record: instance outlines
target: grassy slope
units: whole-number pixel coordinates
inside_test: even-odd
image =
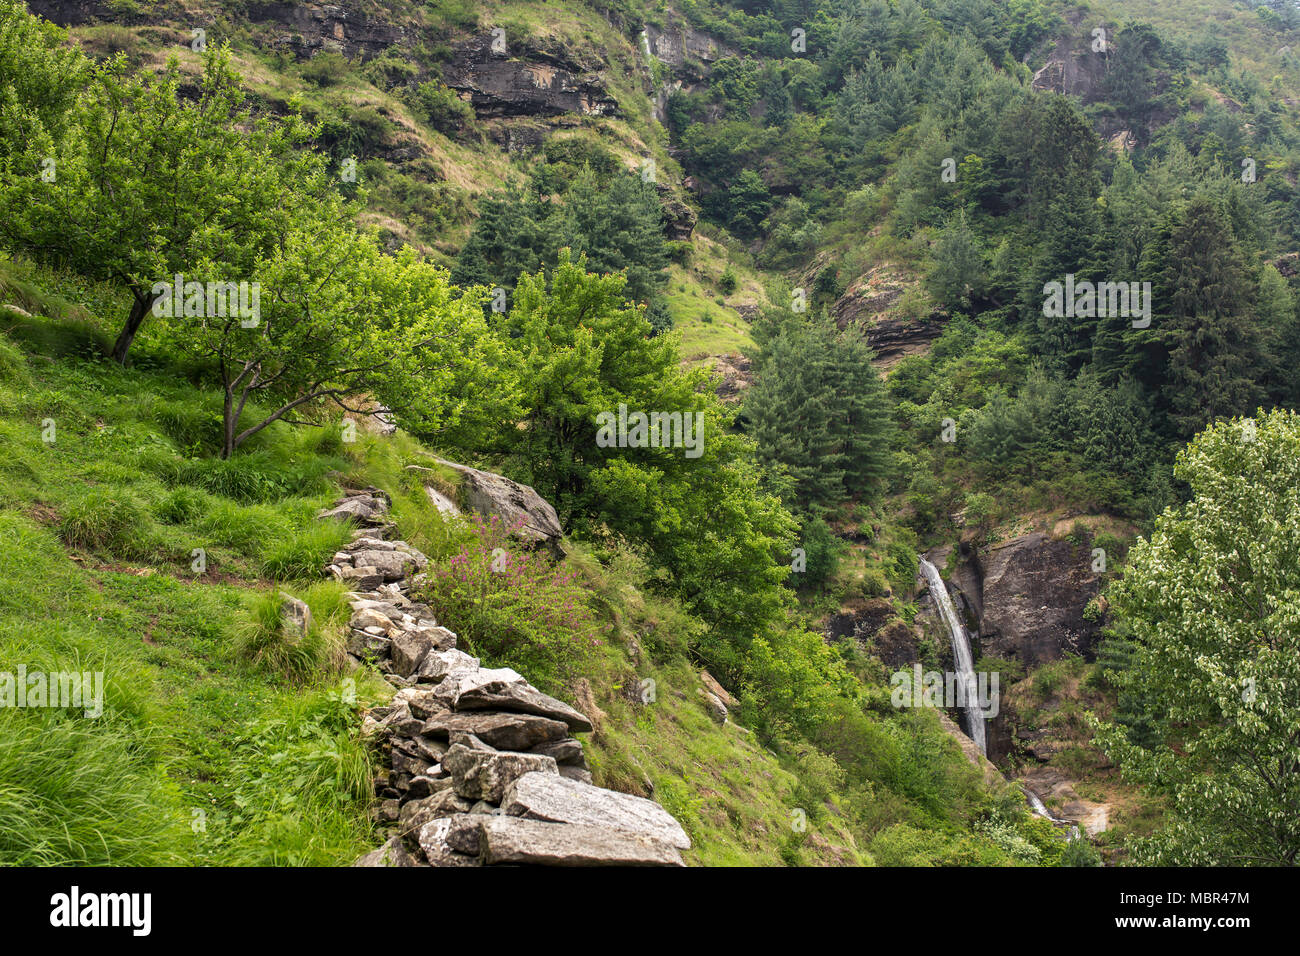
[[[0,300],[37,314],[0,313],[0,562],[0,669],[104,671],[108,687],[103,718],[29,710],[0,712],[0,860],[10,862],[346,864],[376,840],[368,819],[370,760],[354,738],[358,710],[338,699],[346,689],[335,653],[344,617],[340,587],[319,580],[317,570],[348,533],[313,518],[335,495],[335,481],[372,482],[395,491],[395,514],[404,535],[435,556],[447,548],[450,534],[422,494],[402,477],[405,463],[427,461],[414,443],[362,434],[351,447],[330,440],[336,430],[271,427],[234,469],[198,452],[215,422],[214,398],[167,370],[125,372],[94,357],[104,338],[89,308],[49,295],[12,263],[0,263]],[[681,817],[696,839],[695,864],[867,861],[836,812],[824,814],[801,836],[790,829],[798,778],[740,728],[714,724],[697,698],[698,677],[685,662],[633,667],[624,644],[614,644],[593,683],[604,718],[588,749],[598,783],[655,795]],[[278,667],[250,655],[247,637],[282,589],[305,599],[313,608],[322,644],[302,667]],[[621,584],[610,613],[646,621],[644,600]],[[664,689],[654,706],[632,704],[624,687],[648,676]],[[360,704],[383,699],[385,687],[363,670],[354,676]],[[94,306],[94,290],[72,283],[64,292]],[[206,549],[207,570],[192,571],[192,550]],[[41,440],[49,419],[56,425],[52,444]]]

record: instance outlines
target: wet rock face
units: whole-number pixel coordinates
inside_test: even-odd
[[[618,104],[609,93],[599,72],[554,53],[507,46],[508,53],[493,51],[493,36],[471,38],[455,48],[452,62],[444,69],[444,79],[448,86],[467,96],[479,119],[518,116],[555,116],[573,113],[594,116],[619,116]]]
[[[985,656],[1016,659],[1031,668],[1074,652],[1090,658],[1099,636],[1099,626],[1084,619],[1083,611],[1100,590],[1101,576],[1091,571],[1091,544],[1056,539],[1037,531],[976,550],[964,545],[962,553],[938,548],[928,556],[951,583],[954,600],[966,618],[972,640]]]
[[[1091,571],[1091,552],[1087,546],[1049,538],[1045,533],[1034,533],[991,547],[981,557],[983,568],[983,613],[981,619],[981,633],[985,654],[1017,658],[1032,667],[1072,652],[1091,656],[1100,630],[1082,617],[1086,605],[1099,593],[1101,577]]]

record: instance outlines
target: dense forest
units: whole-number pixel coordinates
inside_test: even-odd
[[[590,782],[659,802],[689,834],[694,865],[982,866],[1296,865],[1300,838],[1300,2],[1281,0],[1080,3],[1040,0],[536,0],[306,4],[294,15],[252,4],[122,0],[76,5],[0,0],[0,716],[0,862],[24,865],[345,865],[393,830],[374,805],[389,754],[362,731],[405,684],[349,648],[349,584],[323,576],[354,530],[316,517],[351,488],[384,492],[399,536],[429,559],[417,595],[485,666],[507,668],[598,719],[584,741]],[[553,505],[564,542],[542,551],[487,517],[450,517],[440,500],[468,501],[452,462],[508,477]],[[960,670],[960,641],[1002,693],[986,721],[967,706],[899,706],[899,680]],[[12,703],[22,672],[101,674],[103,713]],[[924,566],[937,567],[960,623],[946,623]],[[285,622],[289,597],[311,609],[302,629]],[[629,409],[657,422],[649,436],[624,427]]]

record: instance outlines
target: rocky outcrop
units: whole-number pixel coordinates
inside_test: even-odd
[[[1032,81],[1033,89],[1059,93],[1089,101],[1104,81],[1109,61],[1105,53],[1092,51],[1093,38],[1090,31],[1079,30],[1065,33],[1057,37],[1055,45],[1044,64],[1035,74]]]
[[[328,2],[289,2],[282,0],[271,2],[258,2],[254,0],[247,5],[247,16],[255,23],[270,23],[276,30],[273,46],[290,51],[298,58],[309,58],[321,50],[334,50],[350,58],[369,59],[396,45],[405,45],[412,39],[405,28],[373,15],[373,6],[339,0]]]
[[[351,543],[332,558],[326,573],[351,584],[348,650],[354,661],[374,664],[396,691],[391,702],[365,713],[361,732],[390,768],[375,780],[375,818],[393,833],[384,845],[356,861],[355,866],[474,866],[498,864],[568,866],[683,866],[680,851],[692,844],[676,820],[653,801],[592,786],[581,742],[573,735],[593,730],[592,719],[568,704],[538,690],[511,668],[483,669],[478,659],[458,649],[456,634],[438,624],[430,607],[409,597],[421,581],[428,559],[397,536],[388,516],[388,497],[374,488],[351,491],[319,516],[324,520],[346,520],[358,524]],[[555,512],[538,496],[529,511]],[[286,603],[285,617],[302,618],[301,609]],[[504,483],[508,479],[454,466]]]
[[[452,62],[444,67],[443,78],[447,85],[462,94],[480,118],[574,114],[593,116],[619,116],[618,104],[608,91],[598,63],[580,63],[562,51],[542,50],[521,46],[522,38],[505,37],[505,53],[493,50],[493,36],[479,36],[454,46]]]
[[[671,186],[666,183],[656,183],[656,188],[663,210],[664,232],[665,238],[672,241],[689,241],[698,220],[695,210],[675,195]]]
[[[489,517],[496,517],[520,539],[531,545],[543,545],[554,551],[558,551],[563,532],[556,510],[532,488],[500,475],[437,458],[438,463],[456,472],[460,480],[458,507]]]
[[[737,51],[711,35],[698,31],[685,23],[671,23],[661,27],[648,23],[645,28],[645,45],[651,55],[677,72],[687,75],[693,63],[706,67],[722,57],[736,55]]]
[[[905,357],[925,353],[943,330],[947,316],[939,312],[932,312],[918,319],[897,314],[897,308],[907,293],[918,285],[918,278],[901,267],[884,262],[853,280],[845,291],[831,306],[831,313],[840,328],[856,325],[860,328],[875,353],[873,361],[877,368],[886,373]]]
[[[713,358],[713,371],[719,377],[714,392],[725,402],[735,402],[740,400],[745,392],[753,383],[752,359],[738,353],[729,353]]]
[[[1073,652],[1089,657],[1099,636],[1099,624],[1084,618],[1085,607],[1100,592],[1101,576],[1093,571],[1090,544],[1054,538],[1043,531],[1023,534],[978,549],[965,544],[960,552],[940,548],[927,555],[951,582],[954,598],[966,616],[971,635],[984,656],[1017,659],[1030,668]]]

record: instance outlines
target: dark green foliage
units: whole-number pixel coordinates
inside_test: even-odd
[[[817,511],[846,499],[870,495],[888,471],[888,410],[885,393],[871,361],[872,354],[861,335],[851,328],[841,333],[827,320],[787,312],[778,314],[779,329],[773,337],[761,342],[756,384],[748,391],[743,411],[763,462],[790,475],[793,502],[800,508]]]

